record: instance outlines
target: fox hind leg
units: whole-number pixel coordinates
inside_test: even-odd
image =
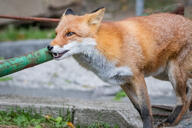
[[[176,106],[171,115],[169,115],[169,116],[164,123],[166,124],[167,123],[172,125],[176,125],[181,119],[185,113],[188,109],[190,104],[191,97],[190,92],[191,92],[190,89],[187,93],[187,76],[183,70],[181,68],[176,61],[171,61],[168,66],[168,73],[169,79],[172,84],[173,87],[175,91],[176,97]]]
[[[189,107],[189,111],[192,111],[192,79],[191,78],[187,80],[187,92],[186,90],[187,94],[187,97],[190,102]]]

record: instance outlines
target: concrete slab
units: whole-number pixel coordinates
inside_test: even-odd
[[[67,110],[71,111],[71,116],[74,124],[77,124],[81,126],[86,126],[93,123],[98,122],[104,122],[109,124],[112,126],[117,125],[121,128],[125,128],[129,127],[134,128],[141,128],[142,126],[142,122],[138,112],[136,110],[133,106],[129,101],[125,103],[126,102],[98,101],[91,101],[75,99],[47,98],[24,97],[8,96],[0,96],[0,110],[8,110],[6,109],[12,107],[14,108],[19,106],[20,107],[26,109],[30,107],[36,110],[36,112],[40,112],[40,110],[42,114],[53,114],[54,116],[58,116],[60,111],[62,111],[61,115],[62,114],[66,115],[67,114]]]
[[[108,100],[104,101],[96,100],[89,101],[91,100],[83,100],[68,98],[53,98],[49,97],[45,98],[30,97],[12,96],[6,96],[0,95],[0,110],[4,110],[6,111],[10,109],[11,108],[15,109],[19,107],[25,110],[31,109],[36,112],[45,115],[59,116],[60,115],[67,115],[68,111],[71,111],[70,115],[74,124],[77,125],[77,124],[83,127],[89,125],[93,123],[104,122],[110,124],[112,128],[112,126],[117,125],[121,128],[141,128],[142,126],[142,122],[140,117],[138,113],[129,100],[125,102],[108,101]],[[192,113],[190,112],[184,116],[182,121],[176,126],[169,128],[188,128],[192,127],[192,119],[191,117]],[[154,116],[156,123],[161,120],[161,121],[165,119],[171,112],[171,110],[167,111],[167,110],[155,108],[153,106],[153,114],[163,114],[162,118],[156,115],[157,116]],[[173,109],[173,107],[170,108]]]

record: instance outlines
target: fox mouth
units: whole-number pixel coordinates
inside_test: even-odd
[[[59,58],[63,55],[69,51],[70,50],[65,50],[64,52],[60,53],[58,53],[52,52],[53,57],[55,58]]]

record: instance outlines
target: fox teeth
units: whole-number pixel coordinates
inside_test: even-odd
[[[53,53],[54,58],[55,57],[58,57],[59,55],[59,53]]]

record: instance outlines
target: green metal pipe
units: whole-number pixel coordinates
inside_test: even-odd
[[[47,48],[42,48],[44,49],[41,49],[37,51],[31,53],[20,57],[17,57],[5,60],[1,62],[0,63],[0,77],[16,72],[22,70],[26,68],[32,67],[39,64],[49,61],[53,59],[52,55],[49,53]]]

